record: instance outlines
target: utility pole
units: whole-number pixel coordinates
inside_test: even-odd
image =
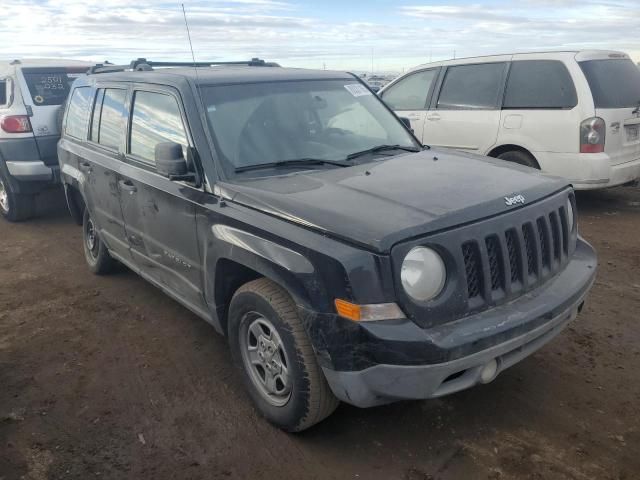
[[[456,51],[454,48],[453,55],[453,59],[456,59]]]

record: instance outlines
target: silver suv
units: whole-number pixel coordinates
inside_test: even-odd
[[[60,135],[58,118],[68,94],[73,80],[87,71],[89,64],[85,62],[64,60],[31,60],[0,61],[0,213],[9,221],[19,221],[30,217],[33,213],[35,196],[43,190],[59,182],[56,145]]]

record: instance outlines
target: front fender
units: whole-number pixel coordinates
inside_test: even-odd
[[[258,276],[262,276],[270,279],[288,291],[298,306],[317,311],[330,311],[335,293],[327,291],[327,282],[323,280],[323,275],[316,266],[317,262],[275,239],[271,239],[249,231],[224,224],[207,225],[206,239],[201,243],[203,247],[202,254],[204,266],[204,291],[207,304],[212,306],[214,325],[221,332],[225,331],[226,311],[232,292],[243,283]],[[243,275],[239,278],[228,269],[230,264],[242,267],[243,272],[255,272],[254,277]],[[338,285],[344,282],[344,275],[328,284]],[[344,270],[336,261],[332,271],[337,273]]]

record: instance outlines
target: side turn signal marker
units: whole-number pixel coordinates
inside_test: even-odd
[[[334,303],[338,314],[343,317],[355,321],[359,321],[361,318],[361,310],[360,305],[353,304],[347,301],[340,299],[335,299]]]

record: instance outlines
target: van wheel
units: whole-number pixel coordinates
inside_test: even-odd
[[[522,165],[540,170],[540,167],[534,157],[528,153],[523,151],[516,150],[512,151],[508,151],[500,154],[496,158]]]
[[[5,181],[4,177],[0,174],[0,212],[4,218],[12,222],[22,221],[32,217],[35,209],[35,196],[31,195],[19,194],[13,191],[9,182]]]
[[[286,291],[270,280],[263,278],[250,282],[239,288],[232,298],[229,310],[229,343],[234,362],[242,370],[244,382],[254,403],[261,414],[269,421],[283,430],[297,432],[307,429],[330,415],[340,403],[333,394],[318,364],[310,341],[301,323],[295,303]]]
[[[94,273],[100,275],[110,273],[115,268],[115,260],[110,256],[106,247],[99,237],[98,231],[87,209],[85,209],[83,219],[83,241],[85,257],[90,270]]]

